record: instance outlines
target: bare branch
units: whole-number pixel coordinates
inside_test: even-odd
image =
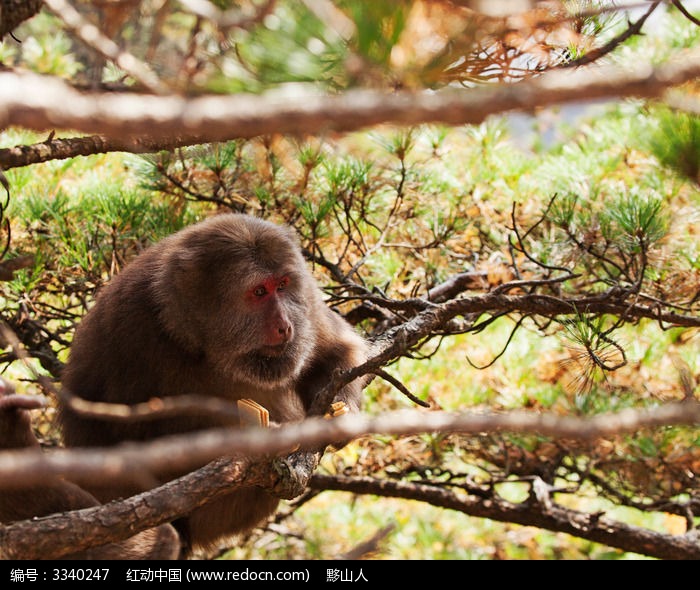
[[[54,559],[67,553],[126,538],[142,530],[176,519],[208,501],[239,487],[260,483],[260,470],[255,470],[246,460],[221,460],[156,489],[123,501],[113,502],[106,506],[98,506],[0,527],[0,559]],[[37,526],[41,530],[40,541],[37,540]]]
[[[478,497],[459,494],[441,487],[426,484],[365,477],[328,476],[317,474],[312,477],[310,485],[313,489],[349,491],[355,493],[419,500],[437,506],[459,511],[472,516],[536,527],[562,532],[625,550],[653,556],[663,559],[700,559],[700,544],[690,535],[671,535],[652,531],[619,522],[599,513],[587,513],[560,506],[554,502],[513,504],[495,496],[488,503]]]
[[[280,498],[290,499],[301,494],[306,487],[311,475],[318,465],[320,454],[315,452],[294,452],[288,455],[252,463],[249,458],[233,457],[219,459],[189,474],[126,500],[113,502],[107,505],[18,522],[5,527],[0,526],[0,558],[40,559],[54,558],[83,549],[125,539],[150,527],[150,523],[163,524],[190,513],[195,508],[241,487],[261,487]]]
[[[397,379],[387,372],[383,370],[378,370],[374,373],[391,384],[414,403],[422,407],[429,408],[430,404],[418,398],[407,389],[406,386]]]
[[[62,399],[66,406],[83,416],[97,418],[108,421],[121,421],[130,422],[154,420],[165,417],[181,415],[214,415],[238,418],[239,412],[235,404],[225,400],[211,396],[189,395],[170,397],[154,397],[145,402],[132,405],[89,401],[71,394],[65,389],[58,390],[45,381],[41,381],[43,385]]]
[[[52,138],[42,142],[30,145],[20,145],[9,148],[0,149],[0,167],[5,170],[54,160],[112,152],[149,153],[202,143],[201,138],[191,137],[181,137],[163,138],[157,141],[153,141],[146,137],[120,138],[111,138],[101,135],[91,135],[93,136],[66,138]]]
[[[566,299],[537,293],[530,293],[522,295],[505,295],[510,283],[506,283],[487,294],[453,300],[423,310],[409,321],[389,329],[375,338],[373,356],[363,364],[341,375],[335,375],[318,395],[319,404],[328,404],[340,387],[354,379],[367,373],[371,373],[403,355],[431,335],[440,332],[449,321],[459,316],[480,313],[500,314],[513,313],[551,317],[557,315],[570,315],[583,312],[593,314],[608,314],[625,317],[629,322],[646,317],[677,326],[700,327],[700,318],[696,315],[682,314],[637,304],[630,304],[620,299],[614,299],[607,293]]]
[[[672,0],[672,4],[689,20],[700,27],[700,20],[692,15],[682,4],[679,0]]]
[[[432,302],[442,302],[455,297],[466,290],[475,289],[484,289],[488,287],[487,272],[483,271],[471,271],[457,274],[448,279],[442,283],[430,289],[427,294],[427,299]]]
[[[171,467],[186,455],[200,459],[231,455],[240,450],[247,459],[221,459],[191,474],[128,500],[69,514],[61,514],[0,528],[0,554],[4,558],[58,557],[64,549],[73,551],[122,538],[180,516],[197,506],[237,487],[255,485],[274,490],[280,483],[280,474],[271,468],[268,461],[251,461],[256,454],[273,451],[286,452],[292,444],[316,445],[322,442],[370,433],[408,434],[429,431],[478,433],[499,430],[534,432],[571,438],[596,438],[660,425],[700,423],[700,402],[686,401],[647,410],[626,410],[620,413],[578,418],[520,412],[478,415],[472,414],[453,415],[442,412],[396,412],[375,418],[348,415],[332,420],[314,419],[275,430],[212,431],[183,437],[171,437],[142,445],[125,445],[112,449],[60,451],[49,453],[16,451],[0,453],[0,483],[5,487],[30,485],[52,475],[65,474],[75,481],[108,477],[113,479],[153,469],[166,457]],[[560,530],[620,547],[609,535],[613,525],[608,523],[599,531],[597,519],[584,515],[569,522],[570,512],[562,510],[564,516],[553,513],[551,507],[536,520],[533,511],[517,505],[492,506],[473,504],[468,513],[493,518],[491,510],[499,508],[498,519]],[[449,493],[432,487],[421,492],[421,499],[429,501],[436,492],[443,498]],[[440,505],[465,511],[465,505],[451,505],[443,499]],[[378,485],[387,489],[406,484],[390,484],[386,481]],[[41,527],[41,543],[36,542],[36,526]],[[662,535],[660,548],[654,550],[663,551],[665,539]],[[688,552],[687,544],[675,539]]]

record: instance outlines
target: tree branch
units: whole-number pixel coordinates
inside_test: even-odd
[[[111,138],[101,135],[94,135],[83,137],[61,138],[52,138],[42,142],[30,145],[20,145],[9,148],[0,149],[0,168],[7,170],[13,168],[31,165],[48,161],[111,152],[150,153],[203,143],[201,138],[190,137],[190,138],[179,137],[163,138],[156,141],[144,136],[128,138]]]
[[[356,493],[416,500],[429,503],[435,506],[459,511],[467,515],[567,533],[577,537],[601,543],[624,550],[652,556],[662,559],[700,559],[700,545],[692,535],[669,535],[618,522],[599,513],[587,513],[563,507],[553,502],[525,502],[514,504],[495,496],[486,502],[481,498],[459,494],[444,488],[426,484],[361,477],[331,476],[315,474],[310,481],[310,488],[320,490],[338,490]]]
[[[274,459],[254,462],[244,457],[218,459],[183,477],[128,499],[90,508],[22,521],[4,527],[0,525],[0,559],[51,559],[88,548],[123,540],[148,528],[172,521],[187,514],[205,503],[243,487],[261,487],[280,498],[292,499],[302,493],[320,458],[317,452],[296,452]]]
[[[160,487],[123,501],[79,511],[20,522],[0,528],[0,557],[7,559],[53,558],[89,547],[123,539],[140,531],[178,518],[204,503],[240,487],[259,486],[287,499],[298,495],[305,482],[291,482],[268,460],[253,460],[256,455],[282,453],[299,444],[309,448],[334,440],[372,433],[411,434],[428,431],[481,433],[493,431],[536,432],[546,435],[586,439],[634,431],[653,426],[700,423],[700,403],[694,400],[665,405],[649,410],[627,410],[614,414],[577,418],[519,412],[483,415],[412,411],[396,412],[373,418],[349,414],[332,420],[313,419],[274,430],[216,430],[185,436],[174,436],[143,444],[125,444],[109,449],[63,450],[46,453],[25,450],[0,453],[0,487],[24,487],[44,481],[53,475],[64,475],[76,482],[110,479],[141,478],[156,472],[166,457],[169,467],[232,455],[246,458],[217,459],[199,470]],[[393,495],[421,493],[414,498],[444,506],[474,515],[559,530],[629,550],[648,554],[650,546],[662,558],[670,542],[667,536],[633,531],[636,539],[642,538],[642,546],[617,539],[613,533],[626,530],[625,526],[558,508],[539,511],[523,505],[459,503],[447,492],[430,487],[418,488],[414,485],[367,480],[380,489],[391,489]],[[318,454],[301,451],[283,458],[303,457],[303,472],[310,476],[318,461]],[[673,538],[681,554],[693,556],[700,550],[696,543],[693,550],[683,539]],[[341,489],[334,483],[329,489]]]
[[[645,22],[658,7],[662,2],[659,0],[652,2],[647,11],[634,23],[628,23],[628,28],[624,31],[601,47],[591,50],[579,58],[566,63],[561,67],[577,67],[591,63],[614,50],[632,36],[641,34],[642,28]]]
[[[66,554],[107,543],[124,539],[142,530],[168,522],[180,517],[206,502],[240,487],[262,483],[271,487],[272,483],[261,476],[262,471],[245,460],[220,460],[153,490],[125,500],[72,512],[19,522],[8,526],[0,526],[0,559],[54,559]]]
[[[11,32],[23,22],[37,14],[41,9],[43,5],[42,0],[0,0],[0,41],[7,34]]]
[[[23,73],[0,72],[0,126],[15,125],[37,130],[60,128],[101,134],[123,139],[149,134],[152,140],[175,136],[190,141],[194,135],[202,142],[219,141],[277,133],[304,134],[333,130],[349,131],[383,123],[410,125],[429,122],[439,122],[453,125],[482,122],[488,115],[513,110],[526,110],[571,101],[631,96],[651,98],[661,97],[668,88],[700,76],[700,50],[685,52],[676,60],[654,68],[645,64],[631,70],[614,67],[582,68],[576,71],[556,71],[506,87],[481,87],[467,91],[449,90],[433,93],[396,92],[391,94],[374,90],[355,90],[334,96],[307,94],[288,96],[273,93],[266,95],[204,96],[190,99],[174,96],[130,95],[79,93],[60,80]]]
[[[599,294],[568,299],[535,293],[520,295],[505,295],[512,283],[504,283],[491,292],[481,295],[451,300],[441,304],[435,304],[419,313],[407,322],[388,329],[373,340],[373,356],[361,365],[340,375],[334,375],[318,394],[317,401],[320,407],[327,407],[340,387],[361,376],[376,371],[406,353],[432,335],[441,331],[453,318],[475,314],[499,314],[516,313],[528,315],[537,315],[550,318],[557,315],[594,314],[609,314],[624,318],[629,321],[645,318],[668,323],[675,326],[700,327],[700,319],[697,315],[681,314],[671,311],[664,311],[660,308],[628,303],[623,299],[613,299],[609,293]],[[407,305],[412,303],[408,300],[401,303]]]

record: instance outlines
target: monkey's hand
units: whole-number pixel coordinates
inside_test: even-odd
[[[325,419],[330,419],[347,414],[352,410],[345,401],[336,401],[331,404],[329,409],[324,416]],[[329,444],[326,448],[332,452],[336,452],[346,446],[352,439],[346,439],[348,440],[336,441]]]
[[[347,404],[343,401],[336,401],[331,404],[330,409],[325,413],[324,418],[328,419],[336,417],[341,416],[350,412],[350,409]]]
[[[271,492],[275,496],[285,499],[292,499],[300,495],[306,488],[309,480],[319,463],[321,456],[320,452],[300,450],[291,453],[285,456],[275,458],[272,462],[272,466],[279,475],[279,480]]]

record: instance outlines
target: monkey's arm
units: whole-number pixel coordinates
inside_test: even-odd
[[[351,412],[359,411],[361,407],[362,392],[367,380],[360,377],[345,385],[329,400],[320,400],[319,396],[329,383],[335,372],[349,370],[363,363],[368,355],[368,345],[354,330],[350,325],[333,312],[324,307],[326,325],[319,332],[319,339],[312,358],[307,364],[297,384],[297,392],[303,402],[307,415],[317,415],[334,414],[333,404],[340,402]]]
[[[297,385],[297,391],[309,416],[333,416],[348,412],[360,412],[363,390],[367,382],[367,378],[358,378],[345,385],[336,392],[332,399],[323,399],[326,389],[336,371],[347,371],[361,364],[367,359],[369,346],[344,319],[324,306],[322,319],[326,324],[319,331],[319,339],[313,357],[305,369]],[[340,449],[349,443],[349,440],[333,441],[329,448],[335,450]],[[321,455],[326,449],[319,449]]]

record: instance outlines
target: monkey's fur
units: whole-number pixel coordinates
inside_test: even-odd
[[[6,524],[17,521],[100,505],[95,497],[74,483],[58,477],[49,477],[41,485],[33,485],[28,488],[12,488],[0,490],[0,523]],[[180,551],[180,540],[174,528],[168,524],[146,530],[126,540],[64,555],[61,559],[175,559]],[[0,449],[39,448],[40,444],[33,433],[29,411],[44,406],[40,397],[16,394],[9,383],[0,378]]]
[[[89,400],[133,404],[155,397],[198,394],[232,401],[251,397],[270,411],[270,420],[279,423],[301,420],[306,416],[318,392],[336,369],[349,369],[366,359],[366,344],[348,323],[326,306],[291,230],[244,214],[222,214],[189,227],[148,248],[107,285],[77,329],[62,380],[69,392]],[[193,512],[178,528],[192,547],[210,547],[221,538],[248,531],[276,510],[278,499],[258,488],[238,490]],[[102,446],[225,425],[237,427],[238,423],[212,416],[193,416],[127,423],[87,420],[64,407],[60,414],[66,446]],[[363,383],[358,379],[342,389],[334,401],[344,401],[351,411],[359,409]],[[124,489],[93,490],[103,502],[125,493]],[[182,473],[160,475],[163,481]]]

